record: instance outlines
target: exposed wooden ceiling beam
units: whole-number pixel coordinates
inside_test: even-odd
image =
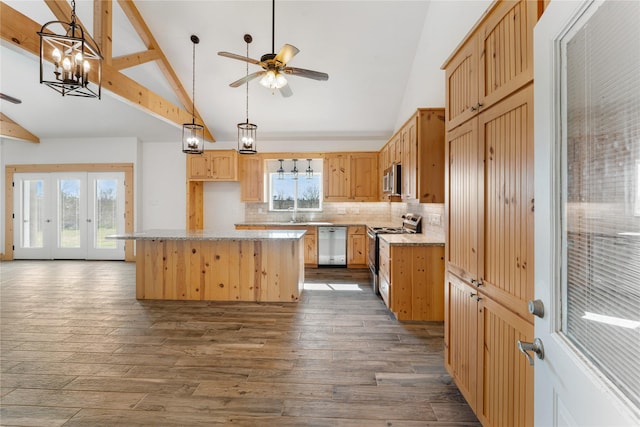
[[[113,58],[111,64],[114,68],[120,70],[132,67],[160,59],[160,54],[156,51],[152,49],[121,56]]]
[[[167,122],[180,127],[184,124],[192,122],[192,116],[190,112],[171,102],[136,82],[122,73],[116,68],[103,61],[102,73],[103,89],[109,91],[123,100]],[[41,29],[41,25],[2,2],[0,2],[0,38],[34,55],[39,57],[39,38],[37,34]],[[69,21],[71,9],[66,1],[45,0],[57,18],[64,21]],[[216,141],[206,125],[204,131],[204,138],[212,142]],[[203,123],[201,117],[196,113],[198,120]],[[92,76],[95,76],[95,70],[92,70]]]
[[[0,137],[6,138],[26,141],[35,143],[39,143],[40,139],[4,114],[0,112]]]
[[[94,32],[93,36],[103,56],[104,60],[108,65],[112,63],[112,0],[94,0]]]
[[[160,69],[176,95],[185,108],[189,110],[193,106],[191,97],[185,89],[170,64],[145,21],[137,8],[134,4],[132,0],[118,0],[118,3],[143,42],[144,42],[148,49],[156,51],[160,57],[158,63]],[[199,119],[202,124],[204,122],[196,108],[194,112],[195,117]]]

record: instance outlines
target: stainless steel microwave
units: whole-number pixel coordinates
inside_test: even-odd
[[[385,170],[383,174],[383,181],[382,183],[383,193],[387,194],[396,195],[401,195],[401,177],[402,177],[400,164],[394,164]]]

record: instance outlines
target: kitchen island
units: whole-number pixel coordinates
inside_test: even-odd
[[[113,239],[136,240],[136,299],[143,299],[288,302],[298,302],[304,284],[303,231],[270,230],[230,230],[223,233],[204,230],[151,230],[142,232],[108,236]]]

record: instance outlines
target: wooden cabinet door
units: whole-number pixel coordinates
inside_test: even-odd
[[[210,167],[210,176],[213,180],[226,181],[237,181],[237,153],[232,150],[222,150],[220,151],[210,151],[206,153],[209,155]]]
[[[417,145],[417,184],[416,195],[419,199],[421,203],[444,203],[445,199],[445,124],[444,109],[420,109],[418,114]]]
[[[377,157],[376,153],[354,153],[350,155],[350,199],[358,201],[378,201],[378,185],[379,179],[377,163]]]
[[[482,201],[482,159],[477,140],[477,120],[473,119],[458,127],[447,134],[446,156],[447,160],[446,169],[446,187],[447,200],[446,225],[445,229],[448,234],[445,253],[448,270],[469,282],[478,279],[478,256],[480,248],[479,244],[478,217]]]
[[[356,267],[367,267],[367,239],[365,227],[361,226],[350,226],[348,229],[347,254],[347,265],[349,268]]]
[[[478,117],[478,135],[484,158],[483,189],[484,200],[478,200],[483,220],[479,225],[478,235],[482,237],[479,255],[477,279],[482,279],[482,290],[495,300],[509,307],[524,318],[531,318],[528,312],[527,302],[534,297],[534,233],[533,96],[533,86],[530,85],[500,102]]]
[[[417,115],[407,122],[401,131],[402,145],[402,196],[403,201],[416,199],[417,179],[417,119]]]
[[[478,391],[477,359],[479,350],[478,341],[478,312],[477,291],[454,275],[448,272],[445,287],[445,367],[455,380],[458,387],[469,404],[475,411]]]
[[[324,160],[324,201],[349,201],[350,193],[350,161],[348,153],[331,153],[326,156]]]
[[[187,154],[187,179],[205,179],[209,178],[209,157],[207,153],[201,154]]]
[[[517,340],[532,342],[534,338],[534,326],[500,304],[488,298],[481,298],[478,305],[478,319],[479,337],[478,347],[479,385],[477,403],[474,411],[484,426],[533,426],[533,417],[534,367],[529,365],[527,358],[517,349]]]
[[[477,87],[478,83],[477,68],[477,41],[474,36],[466,42],[457,52],[446,65],[445,74],[446,124],[448,129],[452,129],[464,122],[476,114],[478,101],[478,91]]]
[[[243,155],[239,157],[239,167],[240,171],[239,175],[241,190],[241,202],[264,202],[264,176],[263,159],[258,155]]]
[[[317,268],[318,264],[317,234],[314,227],[312,231],[309,227],[304,237],[304,259],[305,267]]]
[[[476,34],[479,55],[478,56],[478,101],[481,105],[479,111],[481,112],[518,89],[533,79],[533,31],[538,15],[538,1],[522,0],[514,1],[510,0],[498,2],[487,19]]]

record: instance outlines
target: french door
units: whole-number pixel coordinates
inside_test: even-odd
[[[15,173],[14,178],[14,259],[85,259],[118,260],[124,259],[124,241],[106,239],[107,234],[124,233],[124,172],[99,173],[95,172],[61,172],[59,173]]]

